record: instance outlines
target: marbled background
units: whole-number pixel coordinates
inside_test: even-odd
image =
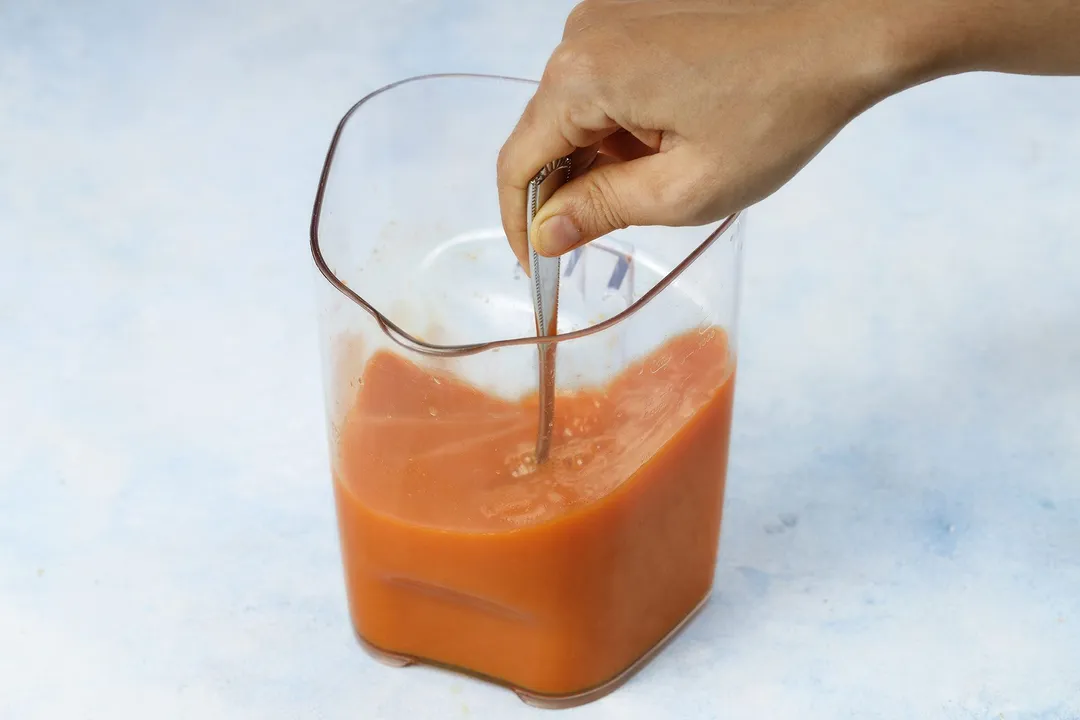
[[[264,1],[0,0],[0,719],[51,718],[503,718],[541,715],[504,691],[429,669],[383,669],[358,651],[347,625],[325,451],[307,223],[317,175],[336,119],[356,98],[388,81],[421,72],[456,70],[538,76],[571,2],[368,0]],[[911,718],[1061,720],[1080,716],[1080,80],[972,76],[935,83],[884,103],[859,120],[785,189],[755,209],[748,243],[737,416],[716,596],[691,629],[623,690],[567,718]]]

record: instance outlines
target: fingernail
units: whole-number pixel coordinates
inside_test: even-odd
[[[537,230],[537,249],[544,254],[554,256],[561,255],[579,243],[581,239],[581,234],[571,220],[563,215],[555,215],[542,222]]]

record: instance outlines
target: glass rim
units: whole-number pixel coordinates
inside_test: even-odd
[[[319,229],[325,192],[338,145],[348,122],[359,109],[375,97],[403,85],[421,81],[447,79],[470,79],[504,81],[538,86],[537,81],[517,77],[475,73],[436,73],[413,76],[390,83],[371,92],[352,105],[339,121],[331,140],[320,176],[310,224],[310,248],[314,262],[323,277],[330,285],[371,315],[384,333],[400,346],[408,350],[430,356],[445,357],[462,357],[504,347],[558,343],[586,337],[603,331],[621,322],[635,313],[656,297],[682,274],[687,268],[733,226],[744,211],[734,213],[726,218],[696,247],[679,263],[636,301],[615,315],[588,327],[552,336],[529,336],[458,345],[445,345],[425,342],[408,333],[390,320],[333,272],[324,258],[320,243]]]

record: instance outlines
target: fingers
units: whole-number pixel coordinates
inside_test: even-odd
[[[588,98],[581,82],[568,68],[573,58],[564,50],[555,54],[536,93],[527,106],[521,118],[500,152],[497,167],[498,193],[503,226],[513,251],[523,266],[527,267],[526,191],[529,182],[545,164],[570,154],[579,167],[587,166],[595,155],[600,141],[617,130],[618,126],[593,103],[580,98]]]
[[[687,163],[679,151],[648,155],[625,163],[601,155],[588,171],[561,188],[538,211],[533,228],[537,252],[554,257],[615,230],[634,225],[663,225],[674,226],[694,224],[700,209],[703,185],[692,163]]]
[[[517,125],[500,151],[497,166],[497,187],[503,226],[512,249],[523,267],[528,268],[528,258],[526,232],[526,194],[528,183],[546,163],[570,153],[575,148],[563,136],[557,126],[552,127],[550,104],[554,101],[546,99],[541,88],[531,99]]]

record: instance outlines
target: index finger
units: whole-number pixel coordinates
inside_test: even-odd
[[[550,117],[550,112],[544,113],[545,105],[551,106],[552,100],[544,98],[544,89],[542,85],[530,100],[517,124],[500,151],[497,166],[497,186],[502,222],[509,244],[523,267],[528,268],[526,191],[529,183],[539,170],[547,163],[570,153],[574,148],[550,122],[543,119],[544,114]]]
[[[546,78],[525,108],[522,116],[500,152],[497,167],[497,183],[502,223],[512,249],[523,267],[528,268],[527,219],[526,196],[528,184],[545,164],[597,143],[617,128],[604,113],[590,112],[575,115],[584,116],[589,122],[569,121],[566,102],[556,89],[551,88]]]

